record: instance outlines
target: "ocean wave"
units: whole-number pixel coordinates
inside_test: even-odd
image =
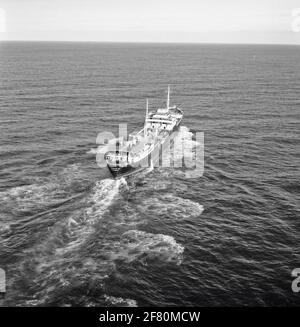
[[[99,149],[95,148],[91,148],[90,150],[85,153],[88,154],[97,154],[98,151],[97,150]]]
[[[6,223],[0,222],[0,233],[5,233],[10,231],[10,224]]]
[[[5,208],[11,208],[14,213],[20,213],[28,211],[31,211],[53,205],[57,203],[66,197],[67,193],[62,189],[57,187],[55,183],[50,182],[42,185],[35,184],[16,187],[4,192],[0,192],[0,205]]]
[[[102,261],[98,262],[89,257],[80,257],[79,253],[74,253],[71,258],[54,258],[52,261],[41,257],[35,259],[40,261],[40,265],[34,266],[36,273],[33,277],[33,283],[27,282],[35,292],[30,300],[25,302],[26,305],[33,306],[48,305],[57,300],[57,305],[62,306],[70,306],[74,305],[74,301],[68,297],[69,292],[78,292],[78,300],[83,306],[95,306],[103,303],[103,295],[98,302],[91,301],[89,294],[89,290],[103,294],[104,286],[104,282],[115,269],[114,263]],[[29,265],[27,261],[26,265],[28,270]]]
[[[184,251],[184,247],[176,242],[172,236],[161,234],[153,234],[138,230],[129,230],[122,235],[120,242],[115,243],[115,250],[112,250],[110,254],[110,259],[114,261],[123,261],[129,263],[137,260],[146,264],[148,260],[160,260],[166,262],[172,262],[180,265],[182,261],[182,255]]]
[[[56,221],[48,230],[48,235],[29,248],[24,248],[25,259],[20,261],[13,269],[15,270],[15,277],[11,279],[12,288],[19,278],[26,280],[31,292],[34,294],[25,304],[32,306],[49,304],[60,294],[68,293],[72,289],[82,288],[86,289],[87,285],[93,285],[101,290],[103,285],[103,281],[115,271],[115,262],[101,258],[92,258],[88,255],[83,255],[86,249],[81,247],[95,231],[95,223],[99,221],[107,211],[117,195],[119,189],[126,184],[125,180],[114,180],[109,179],[96,182],[90,197],[81,199],[82,204],[77,202],[78,209],[72,212],[70,216]],[[19,234],[14,237],[10,237],[9,242],[14,247],[18,246],[23,240]],[[45,193],[43,188],[29,186],[30,191],[39,191],[39,194]],[[24,192],[24,188],[11,190],[17,196]],[[60,305],[66,304],[69,300],[65,299]],[[19,301],[24,304],[24,300],[21,295]],[[25,233],[23,237],[27,237]]]
[[[173,219],[183,219],[191,217],[196,217],[201,215],[204,209],[202,205],[198,203],[191,200],[182,198],[174,195],[170,193],[165,193],[167,194],[163,194],[143,200],[139,208],[148,214],[158,216],[162,216]]]
[[[125,179],[126,178],[122,178],[117,180],[109,179],[105,179],[97,182],[93,190],[93,194],[91,200],[93,204],[91,207],[87,209],[87,214],[91,217],[101,217],[102,215],[112,203],[114,199],[122,188],[127,188],[127,183]]]
[[[66,243],[63,247],[55,249],[57,254],[63,254],[67,252],[72,251],[76,248],[82,245],[88,237],[88,236],[92,234],[94,230],[94,225],[98,220],[102,218],[109,208],[115,199],[119,192],[120,188],[125,187],[126,183],[125,178],[117,180],[106,179],[96,182],[91,195],[90,199],[88,199],[88,207],[83,211],[77,212],[71,216],[67,220],[67,225],[68,235],[71,241]]]
[[[125,299],[120,297],[116,297],[112,296],[104,295],[104,300],[105,298],[106,305],[110,306],[125,307],[136,307],[138,306],[136,301],[131,299]]]
[[[34,183],[32,184],[14,187],[6,191],[0,192],[0,206],[5,209],[10,211],[14,214],[18,215],[26,212],[33,213],[38,210],[45,209],[50,206],[56,205],[68,199],[76,193],[83,191],[90,182],[86,177],[85,171],[75,164],[73,165],[69,165],[57,174],[53,174],[48,178],[35,178]]]

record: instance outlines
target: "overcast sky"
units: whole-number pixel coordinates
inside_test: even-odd
[[[0,39],[13,40],[58,40],[81,41],[132,41],[155,42],[211,42],[234,43],[293,43],[300,44],[300,32],[292,32],[292,21],[298,18],[292,16],[292,10],[300,7],[300,0],[0,0]]]

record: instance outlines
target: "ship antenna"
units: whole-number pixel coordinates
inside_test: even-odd
[[[167,102],[167,108],[169,111],[170,99],[170,85],[168,85],[168,89]]]

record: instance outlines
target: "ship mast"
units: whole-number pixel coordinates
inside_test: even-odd
[[[167,102],[167,108],[169,111],[170,99],[170,85],[168,85],[168,89]]]
[[[148,117],[148,116],[149,102],[147,98],[146,103],[146,121]]]
[[[149,103],[148,98],[146,101],[146,115],[144,127],[144,135],[146,138],[146,126],[148,117]]]

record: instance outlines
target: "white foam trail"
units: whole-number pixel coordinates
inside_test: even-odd
[[[192,217],[196,217],[202,214],[204,209],[202,205],[198,203],[191,200],[175,196],[170,193],[160,195],[155,198],[148,198],[144,200],[140,206],[140,209],[144,211],[148,214],[151,214],[161,216],[166,216],[173,219],[182,219]]]
[[[104,294],[104,298],[106,302],[108,302],[109,305],[111,305],[119,307],[136,307],[138,306],[136,301],[131,299],[125,299],[118,297],[111,296],[105,295]]]
[[[57,184],[53,183],[48,183],[41,185],[35,184],[22,186],[13,188],[5,192],[0,192],[0,205],[7,206],[13,206],[13,211],[26,211],[43,208],[43,207],[55,204],[65,198],[67,194],[65,191],[57,187]]]
[[[1,223],[0,221],[0,233],[6,232],[10,230],[10,225],[9,224]]]
[[[98,181],[95,186],[93,190],[92,200],[93,204],[92,207],[88,208],[87,210],[87,214],[92,217],[98,216],[99,217],[103,215],[103,214],[113,201],[113,200],[118,193],[120,185],[122,184],[122,180],[103,179],[105,180]]]
[[[57,184],[64,187],[66,184],[70,185],[74,182],[78,181],[82,181],[86,179],[86,172],[84,169],[80,168],[80,164],[71,164],[62,170],[58,175],[55,180],[56,184]]]
[[[127,262],[132,262],[136,260],[144,261],[144,259],[155,259],[161,260],[167,262],[174,262],[177,264],[181,264],[182,259],[182,255],[184,251],[184,247],[176,242],[174,238],[170,236],[162,234],[157,234],[147,233],[143,231],[135,230],[131,230],[124,233],[120,242],[117,247],[117,251],[110,252],[110,256],[111,260],[121,260]]]
[[[100,153],[104,154],[110,150],[111,148],[111,146],[107,145],[101,145],[96,148],[92,148],[88,151],[85,153],[90,154],[96,154]]]
[[[80,181],[81,183],[85,178],[85,172],[75,164],[68,166],[57,175],[42,179],[36,177],[36,183],[29,185],[18,186],[3,192],[0,192],[0,207],[10,207],[12,212],[20,212],[43,209],[47,206],[51,206],[57,204],[70,197],[72,183]]]
[[[87,282],[91,284],[95,282],[98,288],[103,288],[104,282],[115,268],[113,263],[102,261],[99,262],[89,257],[79,259],[76,252],[68,257],[56,257],[51,261],[46,257],[41,254],[39,258],[34,257],[35,261],[39,259],[40,263],[36,268],[37,273],[34,279],[34,284],[39,286],[30,300],[26,301],[26,305],[34,306],[48,304],[56,295],[58,290],[67,290],[74,285],[82,285]],[[98,301],[94,302],[89,296],[82,294],[80,297],[85,306],[95,306],[100,305]],[[81,266],[76,268],[76,263],[80,260]],[[59,304],[63,306],[68,305],[68,302]],[[66,299],[61,299],[61,301],[69,301]],[[102,297],[100,304],[103,300],[103,299]]]
[[[66,245],[62,248],[57,248],[56,251],[57,254],[63,254],[67,252],[72,251],[76,248],[82,245],[90,234],[94,232],[94,224],[102,218],[114,201],[118,194],[121,187],[127,184],[124,178],[118,180],[106,179],[96,182],[92,195],[89,202],[92,205],[83,212],[79,212],[68,219],[67,223],[69,235],[73,240]]]
[[[38,305],[50,302],[55,294],[55,288],[67,288],[74,283],[85,283],[87,279],[91,280],[95,279],[99,286],[115,269],[115,263],[101,258],[99,261],[88,258],[84,261],[80,256],[80,252],[78,250],[86,241],[95,230],[95,225],[107,212],[118,196],[121,188],[127,187],[126,180],[123,178],[118,180],[106,179],[96,183],[88,199],[81,199],[82,205],[85,205],[87,200],[88,208],[82,208],[72,213],[72,216],[62,220],[58,220],[52,227],[48,237],[33,247],[28,249],[23,249],[26,254],[26,258],[30,257],[34,258],[34,263],[30,261],[30,265],[34,265],[37,273],[33,277],[34,284],[40,286],[33,298],[26,303],[29,305]],[[43,196],[47,195],[52,188],[57,192],[57,184],[53,183],[54,186],[49,184],[43,185],[31,185],[12,189],[7,193],[1,194],[2,200],[8,197],[13,197],[18,201],[24,198],[37,199],[36,193]],[[79,259],[83,266],[77,269],[76,263]],[[28,265],[28,259],[24,259],[21,264]],[[23,267],[19,267],[20,271],[24,271]],[[1,220],[0,227],[2,231],[2,224]],[[128,300],[124,299],[124,304]],[[54,289],[53,284],[56,285]]]
[[[97,148],[91,148],[90,150],[85,153],[87,154],[97,154]]]

